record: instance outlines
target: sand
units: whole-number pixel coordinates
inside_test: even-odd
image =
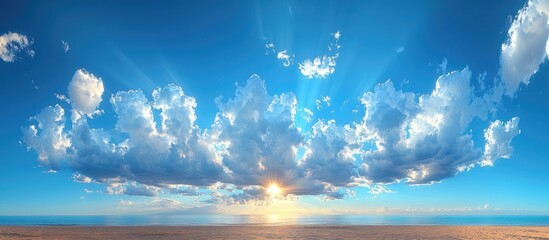
[[[0,239],[134,239],[489,239],[493,240],[500,239],[549,239],[549,227],[479,226],[220,226],[198,227],[157,226],[143,227],[85,227],[67,226],[61,227],[57,226],[45,227],[0,227]]]

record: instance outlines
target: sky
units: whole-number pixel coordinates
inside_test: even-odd
[[[113,2],[79,1],[2,1],[0,20],[0,115],[0,215],[220,214],[257,214],[270,213],[307,214],[549,214],[549,168],[548,155],[549,90],[547,58],[549,53],[549,0],[487,2],[465,1],[220,1]]]

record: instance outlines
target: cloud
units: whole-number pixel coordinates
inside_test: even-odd
[[[323,96],[319,99],[315,100],[315,102],[317,110],[319,110],[323,108],[323,106],[329,107],[331,104],[331,98],[328,96]]]
[[[320,120],[312,126],[312,137],[307,141],[305,154],[301,163],[307,174],[312,179],[335,186],[345,186],[352,182],[354,177],[359,177],[356,173],[357,165],[355,155],[360,153],[360,145],[356,144],[356,139],[354,135],[354,130],[348,125],[343,127],[337,126],[334,120],[326,122]]]
[[[364,94],[362,101],[366,109],[363,124],[365,131],[365,137],[374,143],[376,148],[366,153],[360,171],[361,175],[376,183],[389,183],[405,179],[410,184],[429,184],[455,175],[459,172],[482,161],[482,151],[474,145],[468,126],[474,118],[481,118],[485,113],[477,106],[482,103],[483,96],[475,96],[470,83],[471,75],[470,69],[466,68],[461,71],[456,71],[443,75],[437,79],[435,89],[429,94],[419,95],[409,92],[396,91],[391,81],[380,84],[371,92]],[[504,156],[499,154],[489,154],[498,157]]]
[[[443,60],[440,65],[438,65],[437,73],[446,73],[447,67],[448,62],[446,58],[443,58]]]
[[[485,204],[478,206],[471,206],[451,208],[399,208],[383,207],[379,209],[374,212],[368,212],[373,213],[398,214],[439,214],[462,214],[469,213],[467,214],[476,213],[484,213],[488,215],[498,213],[500,214],[504,212],[498,208],[491,208],[490,205],[485,203]],[[506,212],[508,214],[516,214],[523,211],[512,210],[514,211]]]
[[[278,59],[283,61],[283,65],[284,67],[288,67],[292,65],[293,61],[294,55],[291,56],[289,55],[287,50],[283,50],[278,52],[277,57]]]
[[[37,123],[24,128],[23,129],[23,139],[28,149],[34,149],[38,154],[38,159],[41,165],[54,170],[61,167],[61,161],[63,161],[68,153],[67,149],[71,146],[71,142],[69,136],[65,130],[65,113],[63,108],[59,105],[45,107],[38,115],[31,118],[33,120]]]
[[[339,40],[341,37],[341,33],[338,31],[330,35],[334,38],[328,47],[328,54],[325,55],[303,60],[299,65],[298,69],[299,69],[302,75],[309,79],[316,78],[326,78],[335,72],[336,61],[339,56],[339,51],[340,47]],[[290,67],[294,61],[295,55],[290,53],[288,50],[283,50],[277,51],[275,45],[272,43],[265,43],[265,54],[268,55],[272,53],[275,54],[278,60],[282,61],[284,67]]]
[[[141,202],[137,202],[126,200],[120,199],[118,205],[122,208],[127,209],[131,208],[138,211],[135,212],[145,212],[148,210],[162,210],[164,209],[172,211],[177,209],[178,210],[185,210],[180,208],[183,204],[179,201],[174,199],[168,198],[159,197],[155,197],[150,201]]]
[[[68,92],[74,112],[75,112],[73,120],[76,120],[80,118],[80,115],[85,115],[91,118],[94,114],[98,114],[97,109],[102,100],[102,95],[104,91],[103,83],[101,79],[97,77],[83,69],[80,69],[76,71],[71,80],[68,87]]]
[[[135,202],[131,201],[126,201],[122,199],[118,202],[119,205],[124,206],[131,206],[135,205]]]
[[[76,173],[73,175],[73,179],[75,182],[86,183],[91,183],[92,181],[92,179],[86,176],[82,175],[78,173]]]
[[[63,102],[65,102],[69,104],[71,103],[69,98],[62,94],[54,94],[55,97],[59,100]]]
[[[311,122],[314,115],[313,111],[307,108],[303,108],[302,111],[302,118],[307,122]]]
[[[320,56],[312,59],[305,59],[303,62],[299,63],[299,69],[302,75],[309,79],[316,78],[326,78],[335,72],[336,62],[339,56],[339,51],[340,47],[339,42],[341,35],[339,31],[332,34],[334,41],[328,47],[329,55]]]
[[[343,199],[347,196],[354,197],[356,196],[355,192],[352,190],[345,188],[338,188],[334,187],[330,186],[332,187],[328,187],[328,190],[321,198],[322,201],[327,201]]]
[[[199,196],[203,194],[200,192],[198,187],[188,185],[186,186],[176,186],[170,187],[168,188],[169,193],[174,194],[185,196]]]
[[[295,56],[296,55],[290,54],[288,50],[282,50],[277,52],[274,44],[272,43],[268,43],[266,44],[265,45],[265,54],[268,55],[272,53],[275,54],[277,59],[282,61],[284,67],[289,67],[293,64]]]
[[[59,105],[48,107],[32,119],[39,123],[23,128],[23,140],[29,149],[37,150],[42,166],[53,169],[68,168],[75,172],[75,181],[88,183],[93,182],[107,184],[105,193],[150,196],[156,196],[161,193],[177,194],[189,196],[199,195],[198,188],[224,183],[246,189],[243,193],[233,192],[228,195],[236,203],[246,202],[252,194],[257,200],[265,197],[264,191],[251,194],[252,186],[264,186],[272,181],[287,187],[285,193],[298,195],[311,194],[333,194],[333,184],[338,189],[350,181],[351,176],[335,176],[339,173],[349,173],[353,171],[351,148],[340,143],[342,136],[337,131],[351,132],[348,127],[339,129],[333,122],[329,122],[330,128],[326,129],[317,124],[319,130],[306,146],[311,152],[301,165],[297,160],[298,148],[305,146],[305,136],[295,125],[297,102],[294,93],[284,93],[272,96],[267,93],[264,81],[254,74],[245,86],[237,88],[235,97],[225,102],[217,100],[219,111],[210,129],[201,130],[195,123],[196,100],[192,97],[185,95],[181,87],[173,84],[153,90],[151,102],[141,90],[120,91],[110,97],[110,102],[116,117],[116,125],[111,129],[90,128],[86,115],[79,114],[93,112],[101,100],[91,96],[97,102],[90,107],[79,105],[75,99],[91,98],[87,91],[74,91],[70,94],[71,114],[81,116],[73,121],[66,130],[65,110]],[[100,80],[91,74],[78,70],[71,84],[87,84],[80,81],[92,81],[96,86]],[[329,149],[338,149],[337,155],[322,155],[317,148],[325,148],[321,141],[329,137]],[[338,161],[330,163],[330,156],[338,156]]]
[[[137,183],[136,182],[133,182],[124,184],[115,183],[111,184],[106,187],[106,193],[111,194],[124,194],[134,196],[141,196],[154,197],[158,195],[161,190],[160,188]]]
[[[8,32],[0,36],[0,58],[5,62],[13,62],[18,59],[17,54],[23,51],[32,58],[34,55],[34,50],[30,49],[30,45],[32,45],[32,41],[28,40],[27,36],[17,33]]]
[[[63,40],[61,41],[63,49],[65,53],[69,51],[70,49],[70,47],[68,43]]]
[[[122,158],[124,163],[119,170],[123,177],[151,185],[174,184],[209,185],[219,180],[223,170],[214,153],[209,149],[208,140],[200,134],[200,129],[193,123],[196,119],[195,113],[196,103],[194,98],[185,95],[179,86],[171,84],[163,88],[156,89],[152,94],[154,100],[151,104],[140,90],[132,90],[125,92],[119,92],[111,97],[111,102],[118,117],[116,128],[130,137],[116,145],[114,158]],[[157,129],[152,108],[160,110],[161,128]]]
[[[217,157],[208,144],[209,140],[200,134],[200,129],[193,123],[196,118],[194,111],[196,104],[194,98],[185,95],[179,86],[169,85],[153,92],[153,100],[151,104],[140,90],[135,91],[119,92],[110,98],[117,117],[116,127],[111,130],[89,128],[86,118],[79,118],[71,124],[71,129],[65,129],[65,110],[59,105],[44,108],[41,113],[31,119],[38,123],[23,128],[23,140],[29,149],[35,149],[38,153],[40,162],[44,167],[56,169],[65,166],[82,175],[99,182],[109,182],[109,179],[116,179],[120,178],[152,186],[160,186],[168,184],[189,184],[199,186],[209,185],[223,179],[224,171]],[[72,113],[79,116],[81,112],[91,113],[101,101],[100,94],[89,94],[89,90],[76,88],[70,95]],[[96,82],[91,86],[102,86],[94,76],[78,70],[70,85],[86,86],[86,81]],[[160,112],[161,126],[158,130],[152,111],[153,107]],[[111,137],[113,132],[127,137],[116,141]],[[86,98],[96,103],[85,102]]]
[[[332,34],[332,35],[337,42],[341,36],[340,31],[338,31]]]
[[[277,52],[275,50],[275,45],[272,43],[266,43],[265,46],[266,52],[265,50],[265,55],[268,55],[272,52],[273,53]]]
[[[223,158],[222,162],[230,171],[228,175],[230,182],[239,185],[261,185],[271,180],[286,181],[299,177],[296,160],[297,148],[303,141],[303,137],[294,124],[297,101],[294,93],[285,93],[273,96],[268,95],[263,80],[255,75],[248,79],[246,86],[237,88],[235,98],[222,102],[218,101],[219,112],[212,127],[211,134],[220,144],[220,154]]]
[[[502,44],[501,51],[500,68],[501,79],[505,90],[505,94],[509,96],[514,96],[518,89],[521,83],[527,85],[532,75],[536,73],[539,69],[540,64],[546,60],[549,49],[549,27],[548,23],[549,19],[549,2],[541,0],[532,0],[522,9],[521,9],[508,30],[508,39]]]
[[[401,46],[396,49],[395,50],[396,53],[399,54],[397,53],[401,53],[405,50],[404,46]]]
[[[31,80],[31,83],[34,89],[36,90],[40,89],[39,88],[36,84],[34,80]]]
[[[492,166],[496,159],[506,158],[510,158],[514,148],[510,145],[513,138],[521,132],[518,128],[519,118],[515,117],[505,123],[499,120],[494,121],[490,125],[485,131],[484,136],[486,141],[484,153],[484,156],[481,162],[481,166]]]
[[[384,185],[377,184],[370,187],[369,193],[376,195],[388,193],[395,193],[395,192],[385,187]]]
[[[218,192],[213,192],[211,198],[204,201],[205,203],[209,203],[225,205],[250,205],[261,206],[270,205],[273,200],[268,196],[266,196],[264,187],[258,186],[246,186],[242,188],[244,189],[229,194],[229,195],[222,194]]]
[[[310,79],[315,78],[325,78],[334,73],[335,71],[336,61],[337,57],[333,56],[323,56],[321,57],[317,57],[312,60],[308,58],[301,63],[300,62],[299,67],[301,74]]]

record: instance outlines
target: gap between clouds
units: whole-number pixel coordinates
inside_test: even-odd
[[[23,128],[23,141],[27,147],[37,152],[40,165],[51,170],[69,169],[75,173],[75,180],[106,184],[106,193],[151,196],[162,194],[180,194],[190,196],[205,194],[211,197],[203,203],[234,204],[268,204],[272,199],[264,189],[272,180],[277,182],[285,189],[282,198],[293,199],[301,195],[323,195],[324,200],[339,199],[354,195],[353,187],[369,187],[372,193],[388,193],[387,184],[403,181],[408,184],[431,184],[478,166],[492,166],[497,159],[510,158],[513,151],[511,144],[513,138],[520,133],[518,117],[505,120],[488,121],[490,113],[496,111],[503,96],[513,97],[521,84],[527,85],[531,76],[536,73],[546,58],[549,33],[547,1],[531,1],[519,12],[508,33],[508,39],[502,46],[500,62],[500,74],[488,88],[474,89],[471,83],[472,74],[468,67],[439,76],[431,93],[423,94],[397,90],[390,80],[379,84],[370,92],[365,93],[360,100],[366,111],[361,122],[340,125],[333,120],[317,120],[309,133],[295,127],[295,119],[303,116],[296,113],[298,100],[293,93],[269,95],[264,82],[256,74],[249,78],[246,85],[237,88],[234,97],[225,102],[217,102],[219,111],[210,127],[204,129],[195,124],[196,99],[185,94],[181,87],[173,84],[154,90],[150,99],[140,90],[120,91],[109,98],[117,119],[116,124],[110,129],[94,129],[88,123],[101,113],[100,106],[104,92],[102,79],[82,69],[77,70],[68,87],[70,122],[62,105],[48,106],[32,118],[33,124]],[[473,143],[469,125],[475,118],[485,122],[484,145]],[[127,138],[117,142],[110,136],[114,133],[121,133]],[[305,118],[314,114],[308,109]],[[160,119],[160,126],[154,119]]]

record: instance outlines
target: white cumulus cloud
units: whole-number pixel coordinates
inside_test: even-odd
[[[549,49],[549,1],[543,0],[531,0],[524,8],[520,10],[508,31],[508,38],[506,42],[502,44],[500,64],[501,68],[501,79],[505,88],[505,94],[509,96],[514,96],[521,83],[528,85],[530,77],[539,70],[539,65],[546,60]]]
[[[513,147],[511,146],[511,142],[514,137],[520,133],[518,125],[520,119],[517,116],[506,122],[498,120],[494,121],[490,125],[485,131],[484,135],[486,142],[485,146],[484,157],[481,162],[481,165],[486,166],[486,165],[493,166],[495,159],[505,158],[509,158],[513,151]]]
[[[418,95],[408,92],[397,91],[393,86],[392,82],[388,81],[375,87],[374,91],[366,93],[362,99],[366,112],[363,123],[366,135],[371,137],[377,148],[366,153],[361,168],[361,175],[374,182],[389,183],[404,179],[411,184],[429,184],[455,175],[465,168],[478,163],[482,160],[483,153],[481,149],[476,147],[469,132],[468,126],[474,118],[482,118],[485,112],[479,111],[478,105],[483,96],[475,96],[470,83],[472,73],[466,68],[461,71],[457,71],[446,74],[437,79],[435,89],[429,94]],[[495,154],[497,158],[503,157]]]
[[[102,100],[102,95],[104,91],[103,83],[101,79],[97,77],[83,69],[78,69],[75,73],[72,78],[71,82],[69,83],[68,90],[70,101],[76,114],[75,119],[77,119],[82,115],[86,115],[90,117],[97,113],[96,111],[100,104]]]
[[[27,36],[17,33],[8,32],[0,36],[0,59],[6,62],[13,62],[18,59],[17,54],[23,52],[32,57],[34,56],[34,50],[30,49],[30,45],[32,45],[32,41],[28,40]]]

